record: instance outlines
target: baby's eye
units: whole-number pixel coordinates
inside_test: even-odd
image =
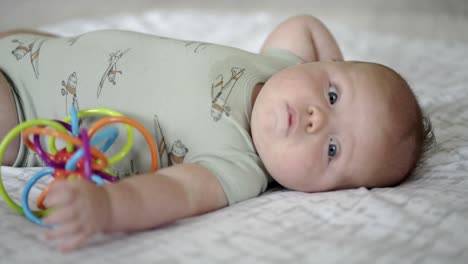
[[[333,159],[337,153],[338,149],[338,146],[334,139],[330,139],[328,148],[328,152],[329,160]]]
[[[329,101],[331,105],[335,104],[338,99],[338,92],[335,86],[331,85],[328,90]]]

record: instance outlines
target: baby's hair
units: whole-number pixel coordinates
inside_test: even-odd
[[[416,155],[416,162],[412,169],[408,173],[402,180],[403,181],[411,175],[420,168],[422,164],[427,157],[428,154],[432,149],[436,143],[436,139],[432,124],[430,118],[422,113],[422,117],[421,122],[422,128],[419,135],[417,139],[418,143],[420,146],[419,151]]]
[[[421,151],[423,152],[421,154],[424,159],[425,156],[432,148],[436,143],[436,139],[435,134],[433,130],[432,123],[429,117],[423,115],[423,125],[422,138],[423,138]]]
[[[436,140],[431,120],[428,116],[424,114],[422,109],[413,90],[405,78],[399,73],[393,69],[382,64],[370,62],[373,64],[391,72],[402,81],[403,86],[411,95],[414,101],[415,115],[408,127],[409,130],[403,133],[408,135],[414,139],[415,143],[415,148],[411,156],[412,157],[412,161],[406,174],[402,175],[397,182],[391,185],[397,185],[403,182],[412,175],[413,175],[416,170],[420,168],[427,155],[436,143]]]
[[[418,148],[416,152],[415,159],[416,157],[415,167],[418,167],[422,161],[430,151],[436,143],[436,138],[433,129],[432,123],[429,116],[425,115],[413,90],[406,79],[399,73],[393,69],[389,67],[382,64],[370,62],[366,62],[383,68],[392,72],[401,79],[401,80],[413,97],[415,101],[416,107],[416,117],[418,124],[416,124],[416,129],[420,132],[416,134],[416,141]],[[361,61],[357,63],[362,63]],[[411,171],[409,172],[413,171],[414,167]]]
[[[423,162],[427,157],[428,154],[436,143],[436,139],[431,120],[430,120],[429,116],[425,115],[411,87],[406,80],[398,73],[397,73],[404,82],[408,89],[410,90],[414,97],[416,102],[417,113],[416,122],[418,122],[416,128],[417,130],[415,136],[416,144],[417,148],[415,154],[415,161],[412,167],[406,175],[401,179],[400,183],[402,182],[412,175],[417,170],[420,168]]]
[[[397,180],[389,185],[395,186],[401,183],[414,174],[414,172],[420,168],[432,148],[436,144],[436,140],[431,120],[428,116],[424,114],[422,109],[413,90],[405,78],[399,73],[393,69],[383,64],[373,62],[353,61],[347,61],[352,63],[377,66],[387,72],[391,72],[393,76],[397,78],[404,89],[410,93],[413,103],[409,104],[414,106],[414,115],[409,115],[405,117],[409,117],[407,127],[401,133],[401,137],[405,138],[408,137],[414,140],[415,146],[411,154],[411,162],[406,170],[406,173],[397,177]],[[404,107],[412,107],[407,105]]]

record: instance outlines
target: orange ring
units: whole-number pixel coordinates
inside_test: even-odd
[[[36,152],[35,146],[30,140],[28,136],[36,134],[43,134],[56,137],[72,143],[77,146],[80,147],[84,144],[76,138],[66,134],[53,130],[45,128],[33,127],[23,130],[23,140],[27,146]],[[102,170],[107,167],[108,163],[107,159],[104,154],[94,147],[90,145],[91,149],[91,154],[102,162],[100,163],[92,163],[92,170]]]
[[[42,191],[37,200],[36,205],[39,209],[43,210],[47,209],[43,203],[49,191],[55,183],[57,179],[54,178],[54,180],[48,184],[44,190]]]
[[[44,189],[39,196],[36,202],[36,206],[40,209],[43,210],[47,209],[43,203],[48,193],[57,180],[62,180],[67,178],[63,176],[58,177],[56,176],[53,176],[55,177],[54,178]],[[54,174],[55,175],[56,171],[57,169],[54,169]],[[60,170],[62,170],[63,169],[58,169]],[[63,171],[65,171],[64,169]]]
[[[153,172],[157,170],[159,165],[159,159],[157,151],[156,152],[157,148],[152,136],[147,131],[145,127],[138,122],[130,118],[123,116],[114,116],[110,117],[107,117],[98,121],[92,126],[91,126],[88,131],[90,139],[97,131],[99,129],[108,124],[115,123],[125,123],[130,125],[134,127],[139,130],[139,131],[144,137],[148,143],[152,158],[151,166],[150,171]]]

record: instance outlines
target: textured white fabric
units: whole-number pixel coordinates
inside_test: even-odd
[[[392,67],[403,74],[414,89],[427,114],[431,116],[437,134],[438,144],[413,177],[398,187],[367,190],[363,188],[359,189],[314,194],[277,190],[219,211],[181,221],[158,229],[130,235],[118,235],[100,238],[82,250],[68,254],[59,253],[41,239],[44,230],[21,217],[8,208],[4,202],[0,202],[0,263],[194,263],[464,263],[468,263],[468,132],[468,43],[409,39],[400,36],[365,32],[342,25],[330,24],[347,59],[376,61]],[[264,13],[236,14],[197,13],[186,11],[156,11],[147,13],[85,21],[75,21],[41,28],[52,32],[71,35],[102,28],[116,28],[134,30],[179,38],[200,40],[236,46],[252,51],[258,50],[265,36],[282,18]],[[15,199],[19,198],[25,182],[34,172],[32,168],[18,169],[2,167],[2,177],[8,191]]]

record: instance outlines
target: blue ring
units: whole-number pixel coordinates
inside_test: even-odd
[[[98,144],[101,141],[107,138],[107,139],[102,147],[100,148],[101,152],[103,152],[107,151],[110,146],[114,143],[117,138],[119,134],[118,128],[114,127],[109,127],[93,137],[90,142],[90,144],[94,146]]]
[[[76,167],[78,161],[83,157],[84,153],[84,152],[83,148],[81,148],[73,154],[67,162],[65,166],[65,170],[69,171],[73,171],[76,170],[77,165]]]
[[[79,129],[79,120],[77,111],[75,107],[73,105],[70,110],[71,119],[72,133],[73,136],[78,137]]]
[[[98,175],[94,174],[93,175],[92,173],[91,180],[99,186],[100,186],[104,185],[105,181],[104,182],[103,178]]]
[[[22,196],[22,205],[23,211],[26,217],[32,222],[39,225],[47,227],[52,227],[52,225],[48,225],[44,224],[42,220],[35,215],[31,210],[28,203],[29,194],[34,184],[43,177],[49,175],[53,175],[54,170],[52,169],[54,168],[47,168],[45,169],[40,171],[33,176],[27,183],[23,191]]]

